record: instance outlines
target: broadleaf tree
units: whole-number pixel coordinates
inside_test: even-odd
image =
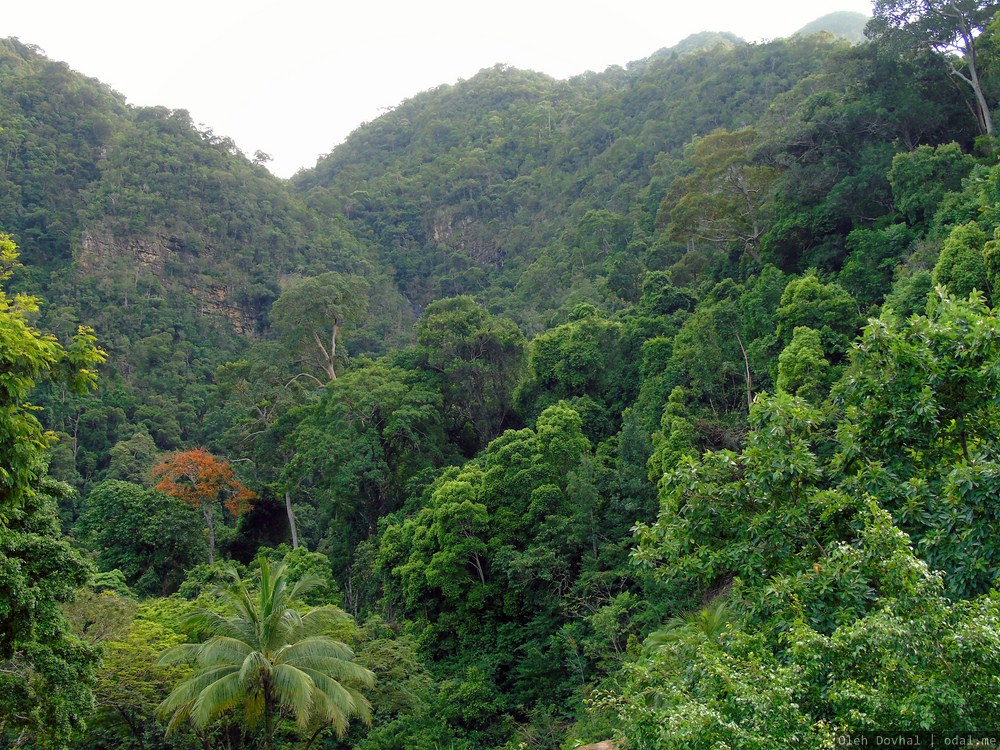
[[[203,449],[194,449],[171,455],[153,469],[153,477],[159,480],[155,489],[184,501],[202,513],[209,536],[209,565],[215,560],[217,534],[215,516],[221,504],[231,516],[236,517],[250,510],[256,495],[237,480],[229,463],[219,459]]]
[[[328,272],[312,277],[301,279],[289,286],[272,306],[271,314],[273,327],[299,355],[304,374],[317,380],[319,373],[328,382],[336,379],[344,326],[359,321],[367,309],[368,285],[361,277]]]
[[[981,77],[981,65],[978,58],[976,41],[980,34],[997,13],[998,5],[991,0],[876,0],[873,13],[874,17],[865,32],[871,37],[900,35],[914,46],[935,51],[945,56],[951,75],[969,87],[973,100],[972,106],[981,133],[992,136],[994,131],[991,109]]]
[[[25,295],[9,296],[0,288],[0,744],[7,746],[59,747],[65,744],[74,728],[79,727],[90,707],[97,653],[72,634],[59,606],[73,599],[77,588],[85,583],[90,570],[80,554],[61,538],[55,498],[72,490],[46,477],[45,451],[55,437],[44,429],[28,399],[36,384],[51,382],[82,394],[94,384],[97,366],[104,358],[90,329],[79,328],[72,344],[64,347],[51,335],[41,333],[30,325],[29,316],[38,309],[39,299]],[[18,250],[9,235],[0,234],[0,282],[8,280],[17,264]]]

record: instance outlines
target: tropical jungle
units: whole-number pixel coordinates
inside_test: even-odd
[[[630,64],[563,80],[503,65],[417,94],[370,122],[289,181],[270,175],[267,153],[248,155],[180,110],[140,106],[19,39],[0,40],[0,746],[33,750],[564,750],[592,746],[619,750],[832,748],[873,733],[1000,731],[1000,321],[996,312],[1000,290],[1000,4],[983,0],[875,0],[871,18],[835,13],[791,37],[750,44],[730,34],[701,33]]]

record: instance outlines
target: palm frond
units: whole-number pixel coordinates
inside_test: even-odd
[[[295,664],[299,659],[324,658],[343,660],[351,660],[355,656],[348,646],[327,636],[318,635],[304,638],[279,649],[275,655],[275,661]]]
[[[355,707],[355,715],[364,725],[370,725],[372,717],[370,701],[358,690],[348,685],[343,686],[351,696]]]
[[[334,729],[338,736],[343,736],[347,729],[352,718],[358,719],[367,726],[371,721],[371,710],[369,701],[355,689],[344,685],[339,685],[340,691],[323,690],[317,685],[314,698],[315,706],[313,713],[315,722],[328,724]]]
[[[289,595],[290,599],[301,599],[305,594],[318,588],[323,588],[326,584],[321,577],[313,573],[310,573],[297,580],[290,590]]]
[[[685,616],[676,616],[669,619],[662,628],[648,636],[644,645],[644,650],[649,653],[674,643],[687,642],[701,638],[715,644],[734,619],[734,615],[724,599],[719,598],[706,607]]]
[[[326,633],[343,624],[349,617],[343,610],[332,605],[328,605],[311,610],[300,617],[300,623],[294,632],[296,639],[305,638],[315,635]]]
[[[275,665],[272,684],[275,697],[281,705],[291,710],[299,729],[304,730],[308,727],[314,702],[313,697],[315,690],[314,680],[306,673],[296,667],[286,664]]]
[[[230,665],[225,665],[196,672],[188,678],[177,685],[164,701],[160,705],[159,710],[165,715],[187,703],[193,703],[204,688],[226,675],[236,672],[236,668]]]
[[[191,719],[197,727],[204,728],[215,719],[225,712],[245,702],[247,692],[239,672],[231,672],[210,684],[200,691],[191,709]]]
[[[340,659],[314,657],[307,659],[299,659],[294,664],[299,668],[320,671],[341,682],[348,682],[370,687],[374,684],[374,674],[362,666],[352,661],[347,661]]]
[[[181,619],[184,629],[198,637],[204,637],[214,635],[235,635],[231,630],[238,626],[238,622],[234,622],[232,618],[226,617],[213,610],[201,608],[186,615]]]
[[[210,666],[226,664],[237,665],[243,662],[253,651],[253,647],[242,640],[224,636],[216,636],[201,644],[198,656],[198,664],[206,666]]]
[[[164,665],[195,660],[201,647],[201,644],[181,644],[167,649],[161,653],[157,661],[157,665]]]
[[[310,676],[319,692],[320,703],[331,721],[336,714],[341,714],[346,718],[357,717],[365,721],[364,717],[370,715],[370,704],[358,691],[343,684],[320,671],[307,668],[300,670]]]
[[[340,712],[334,707],[331,709],[328,705],[329,702],[321,692],[317,690],[315,695],[312,726],[317,729],[321,727],[331,727],[338,737],[343,737],[346,733],[349,726],[349,717]]]
[[[230,666],[222,666],[197,672],[193,675],[179,684],[157,708],[156,714],[162,718],[170,717],[167,733],[171,734],[190,719],[193,708],[198,698],[204,689],[225,677],[234,673],[234,669]]]
[[[165,736],[170,737],[190,720],[190,708],[193,703],[188,703],[174,711],[171,716],[170,712],[162,714],[165,717],[170,716],[166,729]]]

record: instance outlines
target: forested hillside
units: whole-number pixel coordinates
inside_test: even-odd
[[[879,0],[860,44],[824,32],[750,45],[730,34],[700,34],[630,65],[562,80],[501,65],[407,99],[287,182],[179,110],[142,108],[16,39],[0,41],[0,746],[30,748],[554,749],[612,740],[615,748],[830,748],[864,732],[988,732],[1000,724],[1000,612],[996,587],[1000,564],[1000,327],[992,298],[1000,286],[1000,151],[991,120],[1000,98],[1000,17],[996,3],[911,4]]]

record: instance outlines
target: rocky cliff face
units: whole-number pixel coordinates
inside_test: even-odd
[[[472,258],[477,264],[502,267],[505,255],[503,249],[496,240],[495,233],[482,223],[471,217],[456,218],[451,211],[444,209],[437,213],[432,226],[431,237],[436,243],[449,247]]]
[[[180,252],[181,242],[176,238],[161,234],[136,237],[124,237],[98,230],[85,230],[82,234],[82,242],[81,251],[78,258],[81,269],[88,273],[99,272],[110,260],[124,258],[149,267],[162,273],[167,259]]]
[[[206,289],[192,288],[187,289],[199,301],[199,310],[201,314],[217,318],[227,318],[236,332],[245,336],[253,336],[256,332],[256,321],[231,300],[232,291],[225,287],[212,285]]]
[[[196,273],[176,273],[178,268],[183,269],[191,259],[181,239],[166,233],[153,233],[141,236],[122,236],[98,229],[89,229],[82,233],[78,264],[80,270],[86,277],[107,273],[110,267],[122,262],[131,267],[143,267],[151,271],[166,292],[182,289],[196,299],[200,314],[210,317],[227,320],[236,332],[246,337],[256,333],[256,319],[233,300],[234,288],[229,285],[206,283],[201,275]]]

